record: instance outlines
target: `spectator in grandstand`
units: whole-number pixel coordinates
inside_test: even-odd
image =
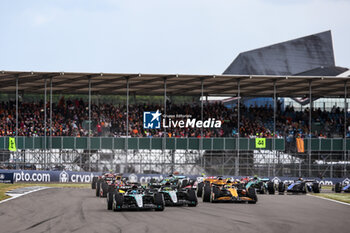
[[[62,96],[57,105],[52,103],[52,136],[70,136],[85,137],[89,135],[96,136],[106,136],[121,137],[126,136],[126,105],[115,106],[110,104],[91,104],[92,115],[91,132],[88,131],[88,105],[82,99],[66,100]],[[301,111],[295,111],[293,107],[287,106],[283,111],[278,104],[276,119],[276,134],[273,134],[273,110],[271,106],[247,106],[242,105],[240,110],[241,114],[239,129],[239,137],[286,137],[288,141],[296,137],[309,137],[309,110]],[[192,128],[178,128],[167,130],[167,137],[238,137],[237,120],[237,108],[226,108],[222,103],[204,104],[204,119],[213,118],[223,121],[222,128],[218,129],[212,128],[203,130],[203,136],[200,129]],[[45,134],[44,110],[44,102],[37,103],[31,102],[19,102],[19,124],[18,136],[41,136]],[[312,111],[313,126],[319,127],[312,137],[328,137],[332,134],[344,134],[344,112],[335,107],[329,112],[316,109]],[[165,112],[161,105],[139,104],[129,106],[129,135],[133,137],[161,137],[165,134],[160,130],[143,130],[143,112],[158,109]],[[14,101],[0,103],[0,136],[14,136],[16,132],[16,110]],[[201,108],[198,103],[179,105],[169,103],[166,114],[173,115],[179,114],[190,115],[194,118],[201,119]],[[50,118],[47,116],[46,129],[46,134],[50,136]],[[47,113],[51,104],[47,103]],[[350,136],[349,128],[346,136]]]

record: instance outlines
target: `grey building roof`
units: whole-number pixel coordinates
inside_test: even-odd
[[[299,73],[321,67],[330,67],[335,66],[331,32],[329,31],[319,33],[280,43],[257,49],[241,53],[237,57],[224,72],[224,74],[251,75],[290,75]]]

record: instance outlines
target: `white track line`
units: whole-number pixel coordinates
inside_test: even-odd
[[[327,198],[314,195],[307,194],[307,196],[316,197],[317,198],[326,200],[334,202],[341,204],[350,206],[350,204],[345,202],[335,200]]]
[[[11,196],[11,197],[4,200],[0,201],[0,204],[11,200],[22,196],[31,193],[42,190],[47,189],[52,187],[48,187],[40,186],[40,188],[38,189],[33,190],[26,192],[22,194],[14,194],[8,193],[6,192],[7,195]],[[9,192],[13,191],[15,190],[12,190]]]

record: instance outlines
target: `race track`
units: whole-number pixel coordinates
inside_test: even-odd
[[[220,204],[202,203],[201,198],[198,207],[193,208],[187,207],[167,207],[164,212],[146,211],[136,211],[114,212],[106,210],[106,199],[101,199],[94,196],[94,189],[53,188],[32,193],[10,201],[0,204],[0,232],[15,232],[22,233],[33,232],[37,233],[42,232],[99,232],[138,232],[157,232],[161,233],[168,232],[191,232],[195,233],[216,232],[242,232],[246,233],[253,232],[276,232],[280,233],[293,232],[348,232],[349,226],[350,206],[345,205],[304,195],[259,195],[259,201],[256,205],[250,204]]]

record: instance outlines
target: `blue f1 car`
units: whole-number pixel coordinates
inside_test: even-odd
[[[350,183],[344,186],[343,187],[342,183],[339,182],[338,184],[337,182],[333,188],[333,192],[334,191],[337,193],[341,193],[343,191],[347,193],[350,193]]]
[[[320,193],[321,187],[320,183],[315,180],[306,180],[300,179],[298,180],[297,180],[293,183],[287,185],[287,186],[282,182],[279,183],[278,188],[279,194],[283,194],[284,192],[298,194],[298,193],[305,194],[309,192],[318,193]]]

